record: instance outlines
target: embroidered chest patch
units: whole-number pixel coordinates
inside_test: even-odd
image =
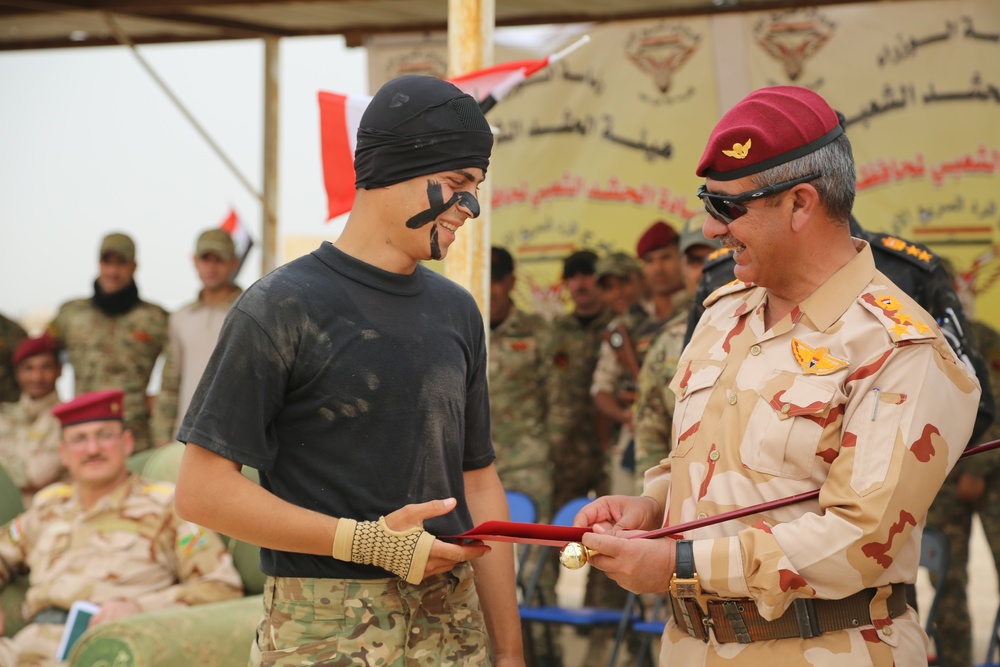
[[[847,361],[832,356],[827,347],[823,346],[813,348],[794,337],[791,344],[793,355],[805,374],[826,375],[839,370],[849,365]]]

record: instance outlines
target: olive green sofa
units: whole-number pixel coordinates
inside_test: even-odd
[[[68,663],[73,666],[92,667],[112,665],[116,667],[246,667],[257,624],[261,616],[264,576],[258,569],[258,547],[223,536],[244,583],[245,597],[228,601],[146,613],[99,625],[85,632],[71,652]],[[130,469],[152,479],[175,482],[184,445],[176,444],[134,455],[129,462]],[[4,634],[10,636],[24,625],[20,610],[26,584],[26,576],[6,587],[0,596],[0,605],[8,616]],[[20,511],[20,494],[15,505],[10,494],[2,487],[11,484],[5,474],[0,474],[0,522],[4,523]],[[248,477],[257,480],[256,470],[244,469]]]

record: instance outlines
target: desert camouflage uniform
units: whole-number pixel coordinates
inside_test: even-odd
[[[949,538],[951,558],[944,585],[937,597],[936,627],[940,644],[937,648],[938,664],[944,667],[971,667],[973,663],[971,622],[967,598],[969,545],[971,535],[973,514],[978,514],[996,565],[1000,565],[1000,450],[994,450],[961,460],[953,470],[935,499],[928,515],[928,524],[937,527]],[[979,351],[986,360],[993,396],[1000,397],[1000,334],[981,322],[972,322],[972,336]],[[985,488],[983,494],[976,503],[971,505],[958,499],[958,479],[964,473],[983,479]],[[996,420],[975,444],[989,442],[1000,438],[1000,420]]]
[[[957,295],[940,257],[924,246],[887,234],[869,231],[862,228],[853,215],[850,219],[851,235],[870,243],[877,270],[913,299],[939,323],[947,319],[958,323],[948,328],[953,332],[957,348],[972,366],[983,389],[972,438],[977,438],[992,424],[997,411],[991,391],[986,364],[971,341],[970,328]],[[720,249],[706,258],[700,283],[694,299],[685,340],[689,340],[704,309],[703,302],[714,291],[734,279],[732,252],[727,249]]]
[[[599,496],[609,492],[605,461],[605,456],[597,429],[597,413],[589,394],[589,390],[601,341],[601,333],[613,317],[610,310],[604,309],[584,327],[576,316],[568,313],[555,318],[551,325],[550,349],[548,356],[550,372],[545,377],[548,408],[547,426],[553,464],[553,507],[557,509],[573,498],[585,496],[592,490]]]
[[[36,491],[59,480],[64,471],[58,450],[61,432],[61,424],[49,411],[59,403],[59,395],[54,391],[48,395],[36,400],[23,393],[18,402],[0,404],[0,463],[21,491],[24,504],[27,508]]]
[[[30,508],[3,527],[0,536],[0,583],[5,584],[18,575],[29,572],[29,585],[24,605],[24,618],[31,619],[44,610],[68,610],[78,599],[100,604],[118,599],[135,602],[143,612],[237,598],[242,595],[242,582],[219,535],[179,518],[173,510],[173,484],[151,481],[131,474],[129,479],[85,512],[81,507],[73,484],[56,484],[39,491]],[[61,623],[32,623],[11,639],[0,639],[0,665],[13,665],[12,658],[20,654],[22,664],[27,656],[54,656],[61,636]]]
[[[63,305],[49,326],[49,331],[67,351],[74,374],[76,394],[117,387],[125,392],[125,427],[133,432],[136,452],[150,447],[149,418],[146,390],[156,361],[167,341],[168,312],[159,306],[141,301],[131,310],[121,316],[108,316],[95,307],[91,299],[77,299]]]
[[[416,586],[396,577],[365,580],[268,577],[264,590],[264,615],[251,650],[250,664],[263,667],[287,667],[316,664],[334,667],[353,667],[359,665],[378,665],[387,667],[454,666],[486,667],[490,664],[487,639],[482,630],[484,622],[469,563],[462,563],[450,572],[431,576]],[[446,619],[452,641],[442,644],[441,625]]]
[[[622,322],[628,332],[641,369],[647,353],[670,319],[677,314],[690,308],[690,298],[683,292],[679,292],[673,296],[671,315],[665,318],[658,318],[641,308],[633,308],[624,315],[617,318],[609,325],[609,330]],[[634,412],[634,403],[638,390],[638,381],[619,359],[617,354],[607,341],[602,341],[590,391],[592,397],[600,391],[610,392],[619,398],[620,404],[631,403]],[[633,426],[620,429],[615,447],[609,464],[613,469],[634,439],[634,415],[633,411]],[[634,487],[631,473],[628,475],[628,488],[613,488],[622,485],[612,477],[612,493],[631,493]],[[633,460],[632,469],[636,468]]]
[[[748,598],[766,620],[783,615],[796,598],[840,599],[867,588],[877,588],[869,609],[875,624],[822,634],[809,640],[796,638],[740,644],[698,640],[669,620],[659,656],[662,665],[912,665],[926,664],[926,639],[913,609],[890,619],[887,602],[892,584],[915,581],[920,553],[920,534],[930,502],[969,440],[980,392],[973,374],[956,358],[927,313],[876,270],[869,245],[857,240],[859,254],[781,320],[765,331],[766,290],[739,282],[716,292],[682,357],[671,387],[677,397],[673,428],[674,449],[665,464],[646,473],[646,494],[666,506],[665,523],[671,525],[804,492],[822,490],[819,499],[690,531],[683,536],[693,540],[695,566],[703,590],[722,597]]]
[[[12,402],[17,400],[20,395],[20,389],[16,382],[12,357],[16,348],[27,336],[26,330],[13,321],[0,314],[0,402]]]
[[[657,465],[669,454],[674,405],[674,396],[668,387],[676,372],[678,362],[682,351],[689,313],[687,309],[682,309],[668,320],[645,356],[639,377],[634,429],[636,460],[635,470],[640,494],[645,470]]]

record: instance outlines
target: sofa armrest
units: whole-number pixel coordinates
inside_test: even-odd
[[[69,664],[74,667],[93,667],[99,665],[114,665],[118,667],[189,667],[193,665],[210,665],[214,667],[246,667],[262,611],[262,595],[256,595],[227,601],[146,613],[99,625],[87,630],[70,652]]]
[[[27,624],[23,616],[23,603],[25,598],[29,580],[28,576],[20,576],[8,583],[0,593],[0,607],[3,611],[4,617],[4,627],[3,636],[12,637]]]

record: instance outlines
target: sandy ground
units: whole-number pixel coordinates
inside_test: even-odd
[[[970,552],[970,576],[968,593],[973,624],[974,645],[973,650],[974,659],[978,665],[984,661],[1000,597],[996,571],[978,519],[975,523]],[[562,568],[557,590],[561,604],[568,606],[581,606],[588,567],[576,571],[571,571]],[[582,665],[587,645],[586,640],[580,637],[572,629],[564,628],[562,634],[564,653],[564,667],[578,667]],[[918,605],[925,610],[930,603],[932,589],[926,572],[922,568],[918,581]]]

